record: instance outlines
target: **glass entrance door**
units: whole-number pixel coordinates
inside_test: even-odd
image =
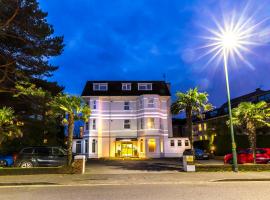
[[[126,157],[132,157],[133,155],[133,144],[131,143],[122,143],[121,146],[121,156]]]

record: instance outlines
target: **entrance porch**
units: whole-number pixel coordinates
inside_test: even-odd
[[[115,145],[115,157],[138,157],[138,150],[137,145],[138,147],[138,142],[136,138],[128,139],[124,138],[126,139],[120,138],[116,138]]]

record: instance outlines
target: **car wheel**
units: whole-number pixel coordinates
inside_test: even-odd
[[[20,167],[23,168],[32,168],[33,166],[32,162],[28,161],[23,161],[20,163]]]

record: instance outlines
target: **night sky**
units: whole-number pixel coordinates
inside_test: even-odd
[[[164,80],[164,74],[167,81],[171,83],[173,94],[176,90],[185,91],[191,87],[197,86],[203,91],[207,91],[210,95],[210,100],[216,107],[226,101],[226,95],[224,75],[222,65],[216,61],[206,64],[212,55],[202,57],[206,50],[198,48],[206,42],[201,36],[207,34],[205,27],[213,28],[212,18],[221,19],[222,13],[226,16],[233,12],[238,14],[245,9],[247,0],[229,0],[225,1],[209,0],[78,0],[39,0],[41,8],[48,13],[48,22],[54,26],[56,35],[64,35],[65,48],[62,55],[51,59],[51,63],[59,66],[59,70],[55,72],[51,80],[55,80],[65,87],[65,92],[72,94],[81,94],[84,85],[87,80]],[[263,89],[270,89],[270,21],[266,20],[259,28],[264,29],[254,37],[262,41],[260,45],[252,46],[252,51],[243,55],[256,69],[251,69],[244,63],[239,61],[230,63],[230,77],[232,97],[236,97],[254,90],[259,87]],[[270,15],[270,0],[255,0],[249,2],[248,8],[245,14],[249,16],[255,15],[253,21],[261,21]]]

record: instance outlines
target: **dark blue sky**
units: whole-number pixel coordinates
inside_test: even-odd
[[[205,31],[201,26],[211,26],[211,14],[218,19],[223,11],[224,13],[234,11],[238,13],[243,10],[246,0],[229,0],[225,1],[211,0],[113,0],[39,0],[41,8],[49,13],[48,20],[54,27],[56,35],[64,35],[65,50],[61,56],[51,59],[52,63],[60,67],[58,71],[54,73],[52,79],[57,81],[66,88],[65,92],[73,94],[80,94],[87,80],[163,80],[163,74],[166,74],[166,80],[171,83],[173,94],[176,90],[185,91],[191,87],[197,86],[210,94],[210,100],[216,107],[226,101],[225,84],[223,68],[215,62],[205,66],[209,57],[198,59],[204,52],[195,50],[204,43],[200,37]],[[264,45],[253,47],[253,52],[245,55],[256,69],[252,70],[243,63],[239,62],[230,69],[230,75],[232,98],[254,90],[258,87],[265,89],[270,89],[270,50],[269,45],[270,29],[265,29],[264,36]],[[251,2],[250,11],[259,10],[253,19],[260,20],[270,15],[270,0],[255,0]],[[270,26],[270,20],[263,25]]]

